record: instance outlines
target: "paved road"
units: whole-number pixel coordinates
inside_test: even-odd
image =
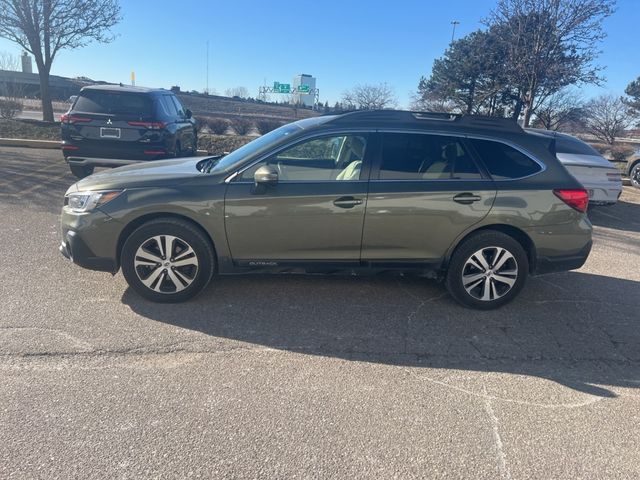
[[[207,292],[189,304],[160,306],[142,300],[126,288],[123,276],[84,271],[65,261],[58,253],[57,215],[63,192],[74,179],[67,174],[58,152],[0,147],[0,239],[5,248],[0,265],[0,478],[420,478],[553,479],[640,477],[640,194],[627,187],[618,206],[593,210],[596,243],[588,262],[582,270],[532,279],[519,300],[497,312],[474,312],[455,305],[439,284],[420,279],[388,277],[237,277],[216,280]]]

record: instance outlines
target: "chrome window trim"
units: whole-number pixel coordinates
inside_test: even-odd
[[[240,175],[245,171],[267,158],[297,144],[307,140],[339,134],[366,133],[364,134],[376,133],[376,129],[348,128],[344,129],[328,129],[321,132],[314,132],[299,136],[290,142],[262,155],[258,158],[227,176],[223,182],[229,184],[233,179]],[[300,181],[282,180],[283,183],[313,183],[342,182],[341,180],[313,181]],[[239,181],[234,183],[242,184],[255,183],[250,181]],[[343,182],[352,182],[365,181],[359,179],[357,180],[348,180]]]

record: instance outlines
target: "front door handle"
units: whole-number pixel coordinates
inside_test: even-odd
[[[471,193],[465,192],[466,193],[461,193],[453,197],[453,200],[458,203],[462,204],[469,205],[477,201],[480,201],[482,198],[479,196]]]
[[[346,197],[341,197],[337,199],[333,202],[337,207],[349,209],[354,207],[363,203],[362,199],[355,198],[351,196],[344,196]]]

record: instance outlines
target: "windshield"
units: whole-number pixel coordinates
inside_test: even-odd
[[[274,143],[302,129],[301,127],[295,124],[287,124],[260,137],[243,146],[223,157],[213,166],[212,171],[228,170],[245,160],[246,158],[266,149]]]

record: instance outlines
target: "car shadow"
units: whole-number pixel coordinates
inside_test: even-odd
[[[589,207],[588,216],[593,225],[597,227],[602,227],[631,232],[640,232],[640,203],[628,202],[624,200],[619,200],[614,206],[605,206]]]
[[[10,147],[2,147],[0,154],[0,200],[4,203],[24,205],[30,205],[44,211],[52,213],[59,212],[62,206],[64,195],[68,187],[78,180],[71,174],[60,150],[53,150]]]
[[[499,310],[487,312],[466,309],[455,304],[440,284],[420,278],[381,276],[368,277],[326,276],[242,276],[219,277],[199,298],[184,304],[155,304],[142,299],[128,288],[121,299],[135,312],[152,320],[203,333],[212,337],[228,339],[294,352],[393,365],[508,373],[546,378],[576,390],[600,397],[615,397],[615,393],[606,387],[640,387],[640,310],[639,282],[577,272],[569,272],[533,278],[517,300]]]

